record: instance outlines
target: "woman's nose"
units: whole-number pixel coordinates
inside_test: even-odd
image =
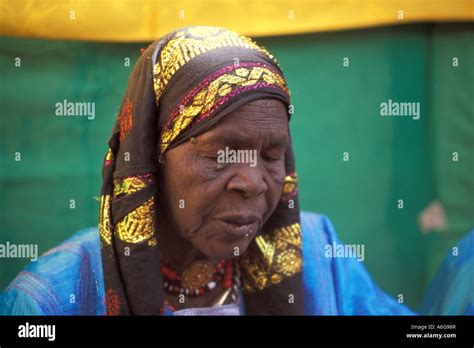
[[[267,191],[268,187],[264,179],[264,175],[262,169],[259,165],[253,167],[247,164],[243,165],[236,167],[236,172],[234,176],[230,179],[227,185],[227,191],[238,191],[242,193],[245,198],[249,198],[257,196]]]

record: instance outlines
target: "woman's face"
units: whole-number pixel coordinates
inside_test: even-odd
[[[160,174],[160,189],[163,199],[161,203],[164,207],[174,233],[178,233],[210,258],[230,258],[243,254],[256,233],[268,219],[276,207],[280,197],[285,176],[285,162],[284,155],[289,143],[287,111],[283,103],[274,99],[263,99],[247,103],[224,117],[210,130],[166,152]]]

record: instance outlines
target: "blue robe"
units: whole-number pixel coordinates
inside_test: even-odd
[[[0,296],[0,315],[101,315],[105,314],[104,289],[98,228],[88,228],[78,232],[57,247],[44,254],[35,262],[31,262],[12,282]],[[303,273],[305,313],[312,315],[411,315],[416,313],[378,288],[372,280],[363,264],[355,258],[330,258],[325,256],[325,245],[341,244],[329,219],[322,215],[302,212],[301,219],[303,238]],[[421,313],[438,314],[474,314],[474,249],[474,230],[459,245],[459,257],[449,256],[443,265],[421,308]]]

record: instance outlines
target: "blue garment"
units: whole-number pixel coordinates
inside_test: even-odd
[[[101,315],[105,314],[104,293],[104,285],[102,273],[99,237],[97,228],[88,228],[80,231],[57,247],[44,254],[35,262],[30,263],[11,283],[0,298],[0,315]],[[303,272],[305,313],[313,315],[410,315],[415,313],[377,287],[370,277],[363,264],[355,258],[331,258],[325,256],[325,245],[341,244],[329,219],[325,216],[302,212],[301,219],[303,238]],[[428,294],[439,303],[430,303],[429,299],[425,300],[423,312],[434,314],[474,314],[473,308],[474,282],[469,282],[473,275],[474,254],[473,249],[474,231],[459,244],[459,254],[464,256],[444,266],[443,271],[450,271],[449,279],[455,280],[461,291],[450,288],[444,293],[455,297],[462,293],[463,299],[456,298],[454,302],[449,298],[433,297],[433,290]],[[442,283],[442,273],[436,280]]]
[[[474,315],[474,229],[461,240],[444,261],[439,271],[435,277],[420,307],[420,313],[427,314],[436,314],[455,315],[459,314]]]

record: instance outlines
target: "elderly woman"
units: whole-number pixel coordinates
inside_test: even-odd
[[[362,264],[353,258],[331,258],[324,254],[324,246],[339,243],[330,222],[324,217],[299,211],[295,164],[288,124],[291,114],[290,94],[283,74],[273,55],[247,38],[225,29],[212,27],[187,27],[170,33],[148,47],[142,54],[131,75],[104,160],[99,229],[83,230],[27,267],[13,282],[3,295],[3,314],[191,315],[312,314],[412,314],[411,310],[390,297],[374,285]]]

